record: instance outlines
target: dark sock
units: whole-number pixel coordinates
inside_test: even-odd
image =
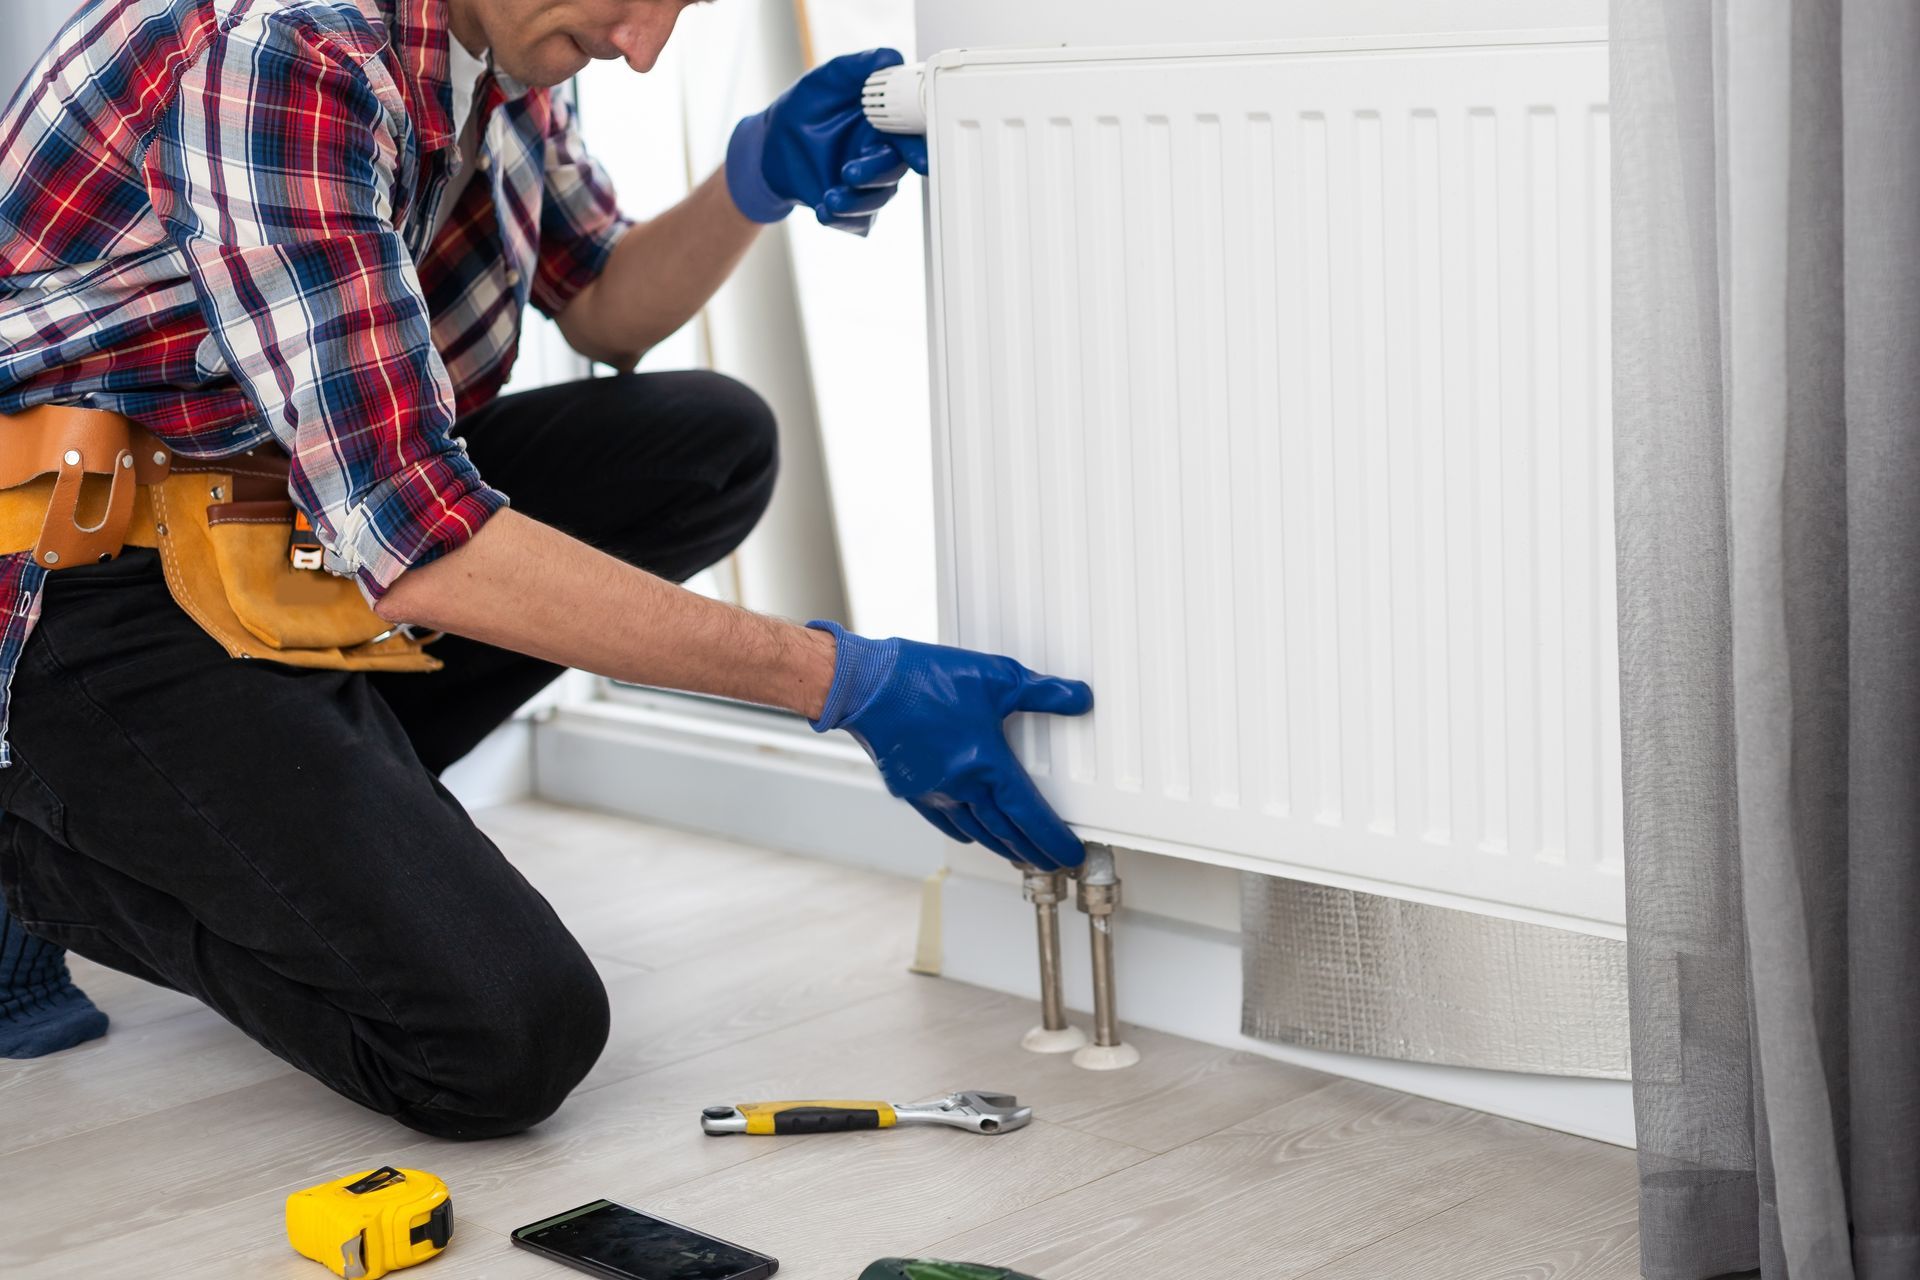
[[[30,934],[11,915],[0,908],[0,1058],[34,1058],[66,1049],[105,1034],[109,1019],[72,983],[63,949]]]

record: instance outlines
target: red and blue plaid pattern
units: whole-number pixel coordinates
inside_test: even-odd
[[[460,547],[507,498],[487,487],[450,431],[456,417],[492,399],[511,371],[526,302],[553,316],[598,275],[626,227],[604,173],[585,153],[567,93],[524,87],[497,73],[487,84],[479,167],[432,246],[423,243],[459,156],[451,110],[445,0],[91,0],[70,20],[0,117],[0,414],[52,402],[117,410],[189,455],[228,456],[273,438],[293,457],[291,491],[328,549],[328,564],[377,598],[402,571]],[[16,554],[0,558],[0,692],[6,689],[38,612],[43,571]]]

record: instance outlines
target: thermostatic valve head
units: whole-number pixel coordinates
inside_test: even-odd
[[[924,64],[908,64],[885,68],[872,74],[865,83],[862,96],[862,106],[867,119],[879,132],[906,135],[924,135],[929,127],[924,97]]]

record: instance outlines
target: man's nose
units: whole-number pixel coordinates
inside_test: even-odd
[[[610,41],[634,71],[643,73],[651,70],[665,41],[665,35],[649,30],[645,24],[630,22],[616,27],[609,35]]]

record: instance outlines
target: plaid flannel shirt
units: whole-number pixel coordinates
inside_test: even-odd
[[[445,0],[90,0],[63,29],[0,117],[0,414],[57,402],[119,411],[192,456],[226,456],[274,439],[292,456],[290,494],[314,525],[333,571],[354,576],[374,599],[403,571],[460,547],[507,498],[486,486],[450,429],[458,416],[494,398],[512,367],[525,303],[554,316],[599,274],[628,221],[619,215],[606,174],[584,152],[568,94],[523,86],[496,72],[484,88],[478,171],[430,246],[435,210],[461,157],[452,109]],[[0,560],[0,764],[10,763],[3,734],[12,676],[39,611],[45,572],[17,553]]]

